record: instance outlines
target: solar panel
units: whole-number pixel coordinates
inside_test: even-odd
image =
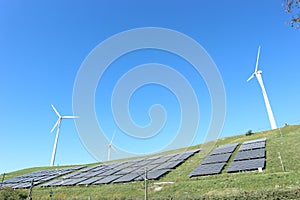
[[[247,141],[246,141],[242,144],[247,144],[261,142],[265,142],[266,140],[266,138],[261,138],[259,139]]]
[[[85,178],[86,177],[94,177],[99,175],[105,171],[97,170],[99,171],[91,171],[90,173],[86,174]]]
[[[223,145],[218,147],[211,152],[210,155],[222,154],[227,153],[231,153],[235,150],[239,143],[235,143],[233,144]]]
[[[64,186],[71,186],[75,185],[80,182],[87,180],[87,178],[83,177],[82,178],[72,179],[63,180],[61,185]]]
[[[123,176],[122,176],[119,178],[113,181],[113,183],[116,183],[129,182],[133,180],[139,176],[141,174],[135,173],[130,173],[128,174],[127,174]]]
[[[106,184],[110,183],[115,180],[121,177],[123,175],[112,175],[105,177],[93,183],[93,184],[97,184],[95,185],[100,184]]]
[[[217,163],[223,163],[228,161],[231,155],[231,153],[226,153],[224,154],[219,154],[207,156],[201,163],[202,165],[206,164]]]
[[[125,175],[138,170],[140,168],[135,167],[137,168],[128,168],[117,172],[113,175]]]
[[[176,160],[168,163],[170,164],[167,166],[169,169],[173,169],[177,167],[183,163],[185,161],[183,160]]]
[[[115,174],[115,173],[121,171],[118,169],[111,169],[109,170],[104,172],[99,175],[103,176],[107,176]]]
[[[113,169],[118,170],[126,169],[128,167],[134,165],[134,163],[132,162],[124,162],[123,164],[116,166],[118,167],[113,167]]]
[[[145,159],[152,161],[156,160],[162,157],[161,155],[159,156],[148,157]]]
[[[57,177],[54,175],[51,176],[46,176],[41,179],[41,182],[45,182],[53,179]]]
[[[154,170],[160,166],[162,164],[151,164],[144,167],[142,167],[138,170],[144,170],[145,168],[146,167],[148,171]]]
[[[92,177],[86,180],[79,182],[78,185],[89,185],[104,178],[105,177],[101,177],[95,176],[97,177]]]
[[[265,148],[266,143],[264,141],[262,142],[250,143],[246,144],[242,144],[240,148],[239,147],[239,151],[242,151],[254,149]]]
[[[187,151],[187,153],[191,153],[190,152],[194,154],[200,152],[201,150],[201,148],[197,148],[199,149],[195,149]]]
[[[45,183],[41,185],[42,187],[57,186],[61,185],[62,181],[63,180],[57,179],[59,180],[53,180],[47,183]]]
[[[217,174],[221,173],[222,170],[226,164],[227,163],[212,163],[214,164],[209,164],[201,165],[197,166],[190,174],[189,176],[192,177],[198,176],[211,175]]]
[[[265,158],[261,158],[259,159],[247,160],[239,161],[235,161],[231,163],[227,169],[227,171],[228,173],[233,172],[237,172],[253,170],[258,170],[256,169],[260,168],[264,169],[265,165]]]
[[[155,160],[150,163],[151,164],[158,164],[163,163],[171,159],[171,157],[162,157],[160,158]]]
[[[143,160],[134,164],[134,166],[145,166],[153,161],[149,160],[145,159],[147,160]]]
[[[92,170],[90,171],[100,171],[98,170],[104,171],[109,169],[110,168],[106,165],[102,164],[97,166]]]
[[[184,162],[183,160],[176,160],[174,161],[169,161],[161,164],[154,170],[161,169],[172,169],[176,167]]]
[[[156,180],[162,176],[166,174],[171,170],[167,169],[163,169],[161,170],[157,170],[151,171],[147,173],[147,178],[150,180]]]
[[[71,171],[79,170],[85,167],[86,166],[74,166],[70,168],[67,169]]]
[[[87,172],[92,170],[98,167],[99,166],[94,166],[90,167],[80,170],[80,172]]]
[[[75,176],[69,177],[72,178],[80,178],[88,176],[88,174],[91,172],[86,171],[88,172],[79,173],[81,172],[77,173]]]
[[[160,178],[162,176],[166,174],[171,170],[169,169],[163,169],[159,170],[155,170],[148,172],[147,173],[147,179],[150,180],[156,180]],[[143,172],[142,175],[141,175],[134,180],[136,180],[140,181],[144,180],[145,175]]]
[[[260,158],[264,158],[265,156],[265,148],[261,148],[263,149],[257,149],[246,151],[241,151],[237,152],[237,153],[234,158],[234,161],[242,160],[253,159]]]
[[[22,175],[6,181],[4,182],[3,186],[9,186],[15,189],[22,188],[29,188],[31,185],[32,178],[34,180],[33,184],[34,186],[45,182],[53,179],[62,175],[64,175],[76,170],[79,169],[83,168],[85,166],[74,166],[76,167],[66,168],[56,169],[46,170],[42,170]]]
[[[173,157],[172,160],[185,160],[192,156],[196,153],[200,151],[200,149],[196,149],[198,150],[189,151],[182,153],[180,153]]]
[[[148,174],[148,179],[157,179],[182,163],[191,156],[200,151],[200,149],[183,152],[185,153],[176,153],[167,155],[150,157],[151,158],[140,158],[133,160],[122,162],[118,162],[106,164],[102,164],[86,168],[83,166],[77,166],[69,168],[65,168],[52,170],[43,170],[30,173],[8,180],[3,183],[3,186],[10,186],[14,188],[26,188],[30,187],[32,178],[34,181],[34,185],[42,184],[43,187],[54,186],[80,185],[99,184],[105,184],[113,182],[116,183],[123,182],[127,182],[141,178],[144,173],[145,168],[147,168]],[[61,177],[55,181],[54,179],[58,177]]]
[[[13,185],[12,188],[15,189],[22,189],[29,188],[30,187],[32,183],[30,182],[24,182],[26,183],[21,183]]]

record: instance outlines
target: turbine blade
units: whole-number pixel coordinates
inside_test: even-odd
[[[256,62],[255,72],[259,71],[258,70],[258,64],[260,53],[260,48],[261,48],[259,45],[258,52]]]
[[[116,153],[117,151],[117,150],[112,144],[111,149],[113,149]]]
[[[115,137],[116,131],[114,131],[111,141],[111,143],[112,143]]]
[[[58,119],[51,130],[51,134],[54,130],[58,125],[60,119]]]
[[[61,116],[52,103],[51,105],[53,109],[57,115],[58,117],[62,117]]]
[[[254,73],[247,79],[247,83],[248,82],[254,77],[255,73]]]
[[[62,118],[66,118],[70,119],[79,118],[79,116],[62,116]]]

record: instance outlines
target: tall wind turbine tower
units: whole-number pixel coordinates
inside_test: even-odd
[[[60,129],[62,119],[69,119],[80,118],[77,116],[61,116],[54,106],[51,104],[52,107],[54,111],[58,117],[58,119],[55,124],[51,130],[52,133],[57,126],[57,130],[54,144],[53,149],[50,165],[51,166],[53,166],[54,165],[56,152],[57,145]]]
[[[260,47],[259,45],[258,52],[258,53],[256,61],[256,65],[254,73],[248,78],[247,82],[251,80],[255,76],[257,79],[259,83],[262,90],[263,95],[269,119],[271,126],[272,129],[277,129],[277,127],[272,110],[270,104],[266,91],[264,85],[262,78],[262,71],[260,70],[258,70],[258,64],[260,53]]]

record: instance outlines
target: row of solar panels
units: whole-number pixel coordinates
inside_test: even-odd
[[[20,188],[29,188],[31,185],[33,179],[33,186],[49,181],[58,177],[75,171],[84,168],[84,166],[75,166],[77,167],[66,168],[47,170],[42,170],[26,174],[7,180],[3,182],[2,187],[10,187],[15,189]]]
[[[158,179],[172,170],[181,164],[187,159],[196,153],[200,151],[200,149],[185,152],[168,155],[158,156],[147,158],[143,158],[127,161],[107,164],[103,164],[87,168],[85,166],[48,170],[43,170],[27,174],[8,180],[3,183],[3,186],[15,188],[29,188],[33,179],[33,185],[40,185],[45,187],[52,186],[63,186],[99,184],[117,183],[144,180],[144,171],[147,167],[147,179]],[[240,147],[232,162],[227,169],[227,172],[234,172],[251,170],[261,168],[263,169],[265,165],[265,148],[266,138],[254,140],[244,142]],[[215,149],[190,173],[190,177],[205,175],[211,175],[221,173],[233,153],[239,144],[238,142],[233,144],[223,145]]]
[[[115,163],[104,165],[103,164],[95,167],[84,169],[66,176],[60,178],[44,184],[41,186],[61,186],[84,185],[88,185],[93,184],[93,185],[113,183],[117,183],[128,182],[136,180],[144,180],[144,172],[147,167],[147,179],[158,179],[163,175],[169,172],[181,164],[187,159],[194,154],[200,150],[193,150],[187,152],[181,153],[171,154],[173,155],[158,156],[150,158],[143,158],[119,163]]]
[[[232,144],[224,145],[218,147],[211,152],[190,174],[190,177],[207,175],[220,174],[223,169],[234,151],[239,144],[240,143],[236,143]]]
[[[265,158],[266,154],[265,152],[266,138],[262,138],[260,139],[247,141],[242,144],[239,149],[232,162],[229,166],[226,171],[229,173],[234,172],[247,171],[251,170],[264,169],[265,165]],[[228,163],[228,161],[238,145],[238,142],[233,144],[223,145],[218,147],[214,150],[190,173],[190,177],[219,174],[224,168]]]
[[[31,181],[34,180],[34,185],[40,185],[45,187],[52,186],[63,186],[84,185],[88,185],[92,184],[96,185],[101,184],[116,183],[144,180],[145,168],[147,168],[147,179],[158,179],[178,166],[191,156],[200,151],[200,149],[193,150],[182,153],[174,153],[176,154],[158,156],[146,158],[142,158],[128,161],[97,165],[92,167],[86,168],[82,166],[70,168],[65,168],[57,170],[47,170],[39,171],[27,174],[5,181],[3,186],[15,188],[27,188],[31,186]]]
[[[229,173],[236,172],[247,171],[252,170],[256,170],[260,168],[263,169],[265,168],[266,151],[265,150],[266,142],[266,138],[261,138],[263,139],[249,141],[245,142],[242,144],[234,158],[234,160],[229,166],[226,171]]]

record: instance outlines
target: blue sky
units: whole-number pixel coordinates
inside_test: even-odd
[[[0,173],[29,167],[49,165],[55,134],[49,133],[57,118],[50,105],[54,104],[61,114],[72,115],[72,99],[74,83],[82,62],[99,43],[120,32],[136,28],[149,27],[159,27],[171,29],[182,33],[194,39],[205,49],[215,63],[223,80],[226,93],[226,116],[221,137],[243,134],[250,129],[255,131],[271,129],[269,123],[262,95],[257,80],[245,82],[254,70],[257,48],[261,45],[260,67],[278,127],[286,123],[299,125],[300,119],[299,67],[298,50],[300,43],[299,31],[285,25],[290,16],[284,12],[281,1],[274,2],[266,1],[244,1],[229,0],[216,2],[208,1],[190,1],[186,2],[162,1],[62,1],[43,2],[39,1],[0,1],[0,111],[0,128],[1,140]],[[107,138],[111,138],[114,130],[119,130],[114,123],[109,105],[113,87],[120,77],[134,66],[149,62],[161,63],[171,66],[184,75],[193,87],[199,101],[200,115],[199,129],[193,144],[201,143],[209,125],[211,114],[210,97],[204,81],[186,62],[175,55],[157,50],[145,50],[131,53],[120,58],[105,72],[95,95],[97,117]],[[133,121],[142,126],[149,124],[148,110],[150,106],[157,103],[162,104],[169,114],[161,138],[162,143],[167,141],[177,129],[180,121],[180,109],[174,95],[168,89],[155,85],[146,85],[133,94],[129,108]],[[65,120],[62,124],[55,163],[61,165],[68,164],[90,163],[97,161],[89,153],[80,139],[73,120]],[[137,143],[125,137],[115,137],[115,146],[134,151],[141,146]],[[153,143],[140,143],[142,147],[150,151],[163,145],[156,141]]]

